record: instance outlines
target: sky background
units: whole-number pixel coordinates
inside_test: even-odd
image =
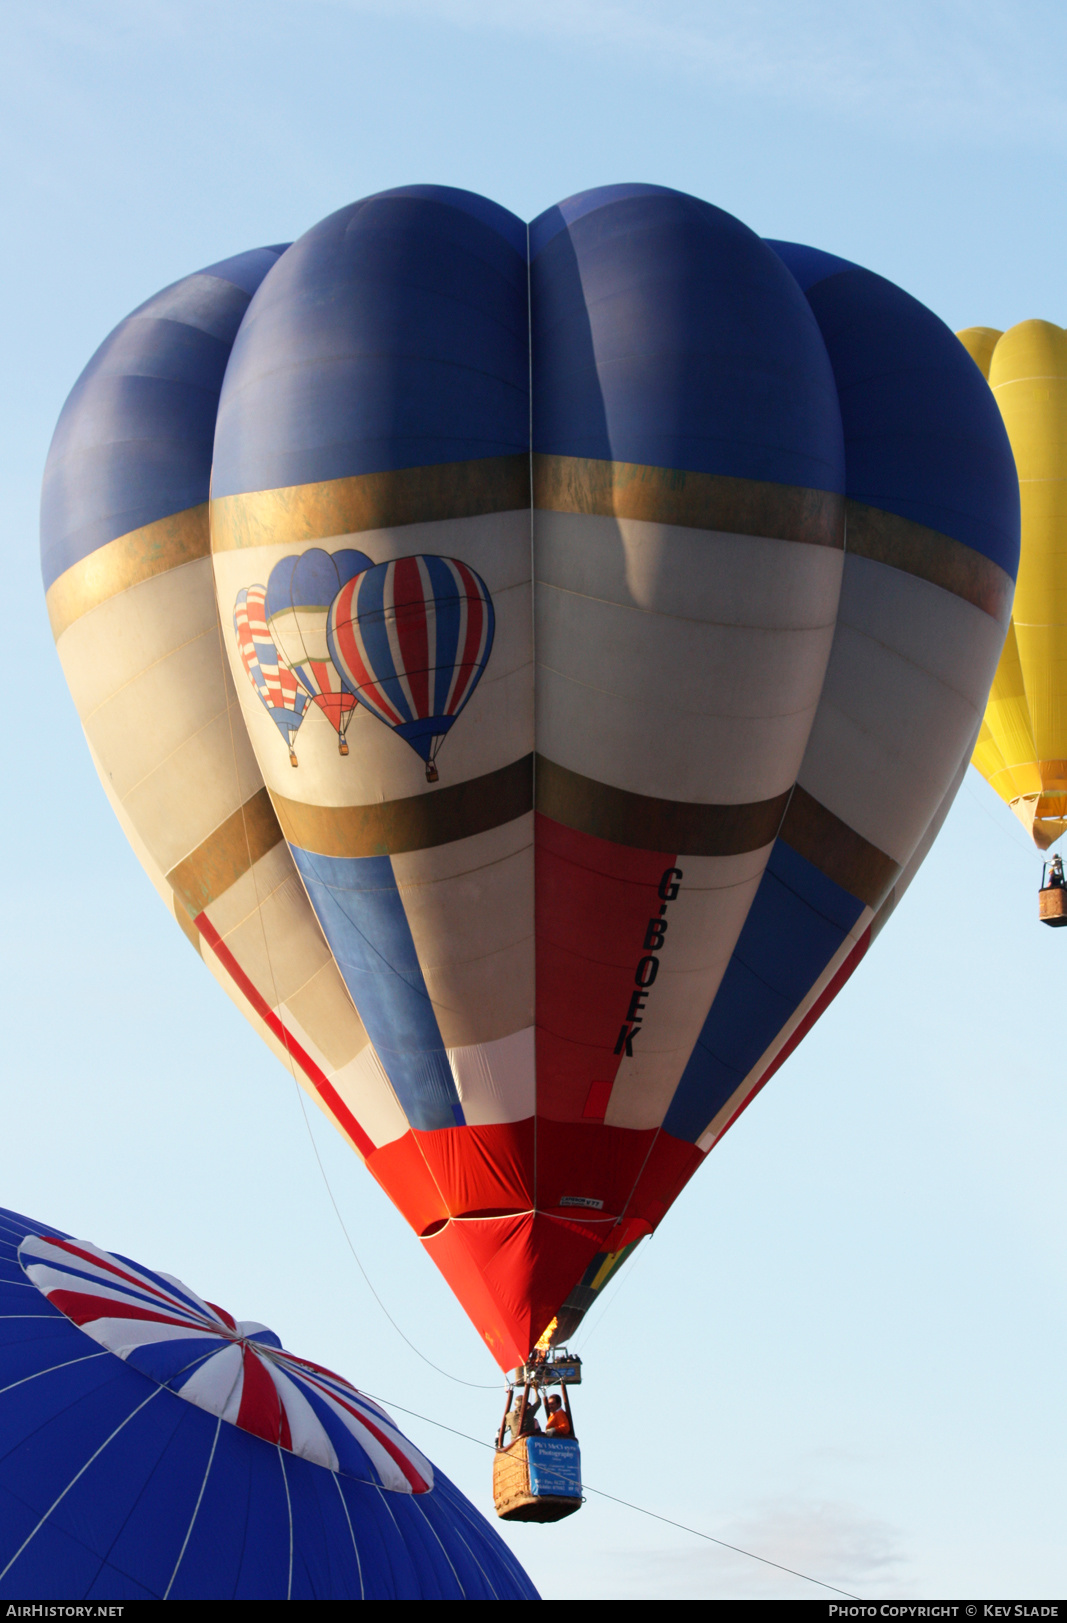
[[[618,181],[659,182],[708,198],[765,235],[812,243],[892,277],[955,327],[1066,319],[1067,12],[1055,3],[658,0],[299,0],[40,0],[0,7],[3,383],[0,393],[0,521],[7,536],[3,638],[11,656],[3,715],[5,893],[0,1203],[178,1275],[237,1315],[269,1322],[292,1350],[336,1368],[373,1394],[490,1442],[501,1412],[497,1370],[404,1221],[244,1023],[164,912],[117,826],[95,777],[51,642],[37,562],[38,487],[53,426],[73,381],[106,332],[158,287],[247,247],[291,239],[346,202],[398,184],[433,181],[481,191],[528,219],[577,190]],[[587,1373],[576,1407],[589,1484],[865,1597],[1051,1597],[1066,1591],[1063,1371],[1067,1131],[1061,997],[1067,938],[1036,923],[1040,863],[1019,826],[972,770],[932,854],[888,928],[830,1012],[726,1138],[578,1335]],[[820,1596],[829,1593],[593,1496],[579,1515],[554,1528],[508,1527],[505,1535],[546,1597]],[[396,1409],[413,1438],[491,1516],[489,1452]],[[440,1376],[407,1346],[367,1288],[345,1233],[390,1315],[423,1354],[471,1386]]]

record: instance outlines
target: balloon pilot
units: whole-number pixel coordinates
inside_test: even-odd
[[[573,1436],[573,1431],[569,1408],[565,1406],[561,1397],[557,1393],[547,1397],[546,1402],[547,1417],[545,1427],[545,1433],[558,1436],[569,1437]]]
[[[509,1375],[506,1405],[497,1436],[494,1464],[494,1499],[498,1517],[510,1520],[551,1522],[573,1513],[583,1504],[580,1455],[570,1403],[569,1387],[581,1383],[581,1359],[550,1347],[550,1337],[556,1326],[555,1319],[526,1362]],[[543,1406],[544,1429],[536,1418]]]
[[[1067,882],[1064,875],[1063,860],[1058,852],[1051,856],[1043,867],[1041,887],[1039,891],[1039,917],[1041,922],[1052,927],[1067,927]]]

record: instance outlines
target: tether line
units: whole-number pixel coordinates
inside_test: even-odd
[[[591,1493],[738,1554],[810,1583],[854,1600],[862,1599],[853,1593],[758,1554],[620,1498],[583,1481],[582,1488],[584,1493]],[[370,1393],[365,1393],[375,1401],[461,1437],[483,1448],[496,1452],[494,1445],[440,1422]]]

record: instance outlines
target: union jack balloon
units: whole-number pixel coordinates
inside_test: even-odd
[[[342,584],[372,563],[364,553],[346,548],[332,554],[318,547],[301,554],[283,558],[271,571],[266,592],[266,617],[268,629],[291,673],[337,732],[340,755],[348,755],[346,735],[356,703],[354,696],[346,690],[327,648],[326,625],[329,607]]]
[[[461,560],[431,555],[416,555],[384,563],[365,571],[344,585],[330,608],[327,623],[328,650],[345,683],[363,705],[405,740],[425,762],[427,781],[438,781],[436,755],[445,737],[473,693],[491,654],[495,616],[489,591],[480,576]]]
[[[301,690],[291,670],[279,661],[277,649],[267,627],[265,609],[266,589],[260,584],[238,591],[234,612],[234,624],[241,661],[255,690],[288,746],[291,766],[298,766],[294,741],[309,700],[308,694]]]
[[[320,1364],[286,1351],[278,1335],[257,1321],[239,1320],[174,1277],[0,1207],[0,1600],[249,1599],[536,1599],[523,1570],[478,1512],[402,1432],[381,1405]]]
[[[336,1374],[285,1351],[277,1335],[258,1321],[236,1321],[226,1309],[209,1304],[175,1277],[153,1272],[90,1244],[51,1234],[28,1235],[17,1253],[25,1273],[56,1307],[100,1344],[155,1381],[214,1414],[299,1456],[401,1492],[425,1493],[433,1487],[430,1463],[399,1433],[386,1413]]]

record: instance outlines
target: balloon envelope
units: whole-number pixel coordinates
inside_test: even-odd
[[[215,391],[197,394],[198,505],[176,510],[156,449],[191,434],[182,365],[137,313],[106,343],[65,408],[48,466],[43,530],[49,602],[61,657],[111,800],[169,908],[215,975],[396,1201],[504,1368],[521,1361],[544,1330],[563,1338],[846,981],[898,900],[946,812],[970,754],[1008,621],[1018,546],[1018,489],[1007,439],[991,395],[950,331],[912,298],[873,273],[808,247],[765,241],[701,199],[647,185],[585,192],[526,225],[487,199],[447,188],[407,187],[340,209],[270,263],[235,334]],[[241,592],[278,579],[280,613],[313,635],[350,706],[345,759],[327,717],[310,705],[301,726],[298,770],[245,672],[230,617]],[[133,508],[120,479],[81,491],[82,456],[109,454],[108,392],[150,346],[167,407],[136,475],[158,504]],[[195,328],[226,281],[212,272],[165,296]]]
[[[1012,621],[993,682],[973,764],[1022,821],[1039,849],[1048,849],[1067,829],[1067,558],[1064,547],[1064,525],[1067,518],[1067,332],[1051,323],[1032,319],[1003,332],[975,327],[958,335],[987,378],[1005,422],[1019,474],[1022,518],[1022,545]]]
[[[400,1432],[385,1411],[331,1371],[287,1352],[266,1326],[236,1320],[176,1280],[6,1210],[0,1215],[0,1596],[16,1599],[536,1599],[528,1579],[492,1528]]]

